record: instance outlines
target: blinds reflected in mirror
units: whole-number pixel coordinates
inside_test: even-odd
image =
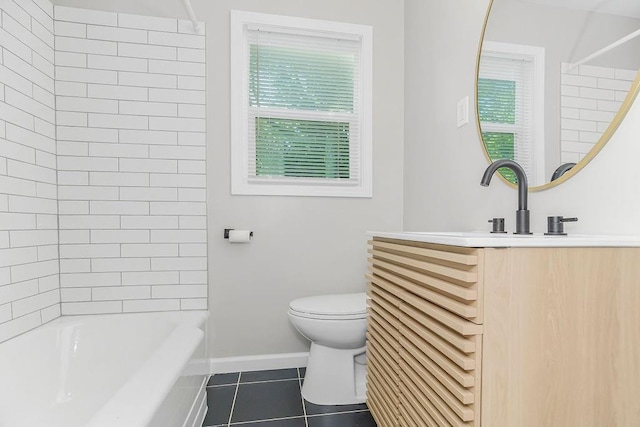
[[[529,179],[535,181],[539,175],[544,175],[544,152],[543,144],[536,144],[536,138],[543,138],[538,129],[544,129],[537,121],[544,120],[536,111],[538,103],[542,103],[543,92],[537,90],[536,80],[544,78],[536,74],[540,68],[538,61],[544,61],[544,49],[500,43],[484,42],[479,68],[477,94],[478,112],[483,141],[490,160],[509,159],[518,162],[524,169]],[[501,169],[500,173],[509,181],[513,183],[517,182],[515,175],[509,169]]]

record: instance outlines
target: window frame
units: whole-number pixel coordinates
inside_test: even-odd
[[[482,45],[481,57],[496,58],[503,58],[514,60],[527,60],[532,62],[533,66],[532,83],[531,132],[532,137],[531,144],[532,170],[528,182],[543,182],[545,178],[545,130],[544,126],[545,78],[545,48],[542,47],[500,42],[484,41]],[[507,124],[484,122],[478,118],[481,128],[481,133],[490,132],[513,133],[513,129],[521,129],[519,124]],[[518,144],[516,140],[514,148],[517,157]],[[478,79],[492,77],[480,76],[480,68],[478,74]]]
[[[372,173],[373,153],[372,122],[372,30],[371,26],[232,10],[231,15],[231,76],[231,195],[265,195],[369,198],[373,196]],[[360,140],[358,142],[358,152],[357,182],[342,183],[337,180],[318,178],[314,179],[278,177],[250,178],[249,173],[249,125],[250,121],[249,90],[249,51],[248,28],[257,28],[292,34],[334,37],[344,37],[361,40],[361,54],[359,63],[360,81],[360,90],[359,99],[354,99],[354,104],[358,103]],[[326,115],[328,119],[341,118],[342,114],[334,114],[323,112],[312,112],[310,116]],[[287,118],[285,109],[282,118]],[[350,164],[350,173],[355,169]]]

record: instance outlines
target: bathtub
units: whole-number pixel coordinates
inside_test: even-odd
[[[207,312],[172,312],[162,313],[128,314],[62,317],[32,331],[0,344],[0,427],[166,427],[199,427],[206,413],[206,384],[209,369],[206,362],[204,332]]]

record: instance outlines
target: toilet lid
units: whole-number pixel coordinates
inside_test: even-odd
[[[290,302],[290,309],[295,312],[313,315],[328,316],[337,316],[366,315],[366,293],[361,293],[326,295],[301,298]]]

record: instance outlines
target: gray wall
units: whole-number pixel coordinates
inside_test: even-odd
[[[207,99],[209,246],[209,299],[212,352],[214,357],[239,356],[306,351],[309,345],[289,324],[287,316],[288,303],[291,299],[316,294],[365,290],[366,254],[366,231],[377,229],[400,229],[402,216],[403,82],[403,3],[393,0],[357,1],[325,0],[321,2],[292,0],[192,0],[198,19],[207,23]],[[370,199],[230,196],[229,37],[229,13],[231,9],[245,10],[372,25],[374,33],[374,118],[374,197]],[[149,15],[186,18],[182,2],[175,0],[55,0],[56,4]],[[255,237],[250,245],[230,245],[221,238],[225,227],[254,229]]]
[[[427,2],[419,0],[405,0],[405,7],[405,88],[405,149],[404,226],[406,230],[487,230],[487,220],[493,216],[506,216],[508,230],[515,229],[514,213],[517,203],[516,191],[496,178],[488,189],[479,185],[480,178],[487,165],[475,127],[470,125],[457,129],[455,123],[456,101],[466,95],[474,96],[475,61],[479,38],[488,1],[471,0]],[[578,216],[580,222],[566,226],[569,232],[584,233],[640,234],[640,199],[636,196],[640,173],[637,163],[640,153],[637,137],[640,133],[640,102],[636,102],[617,132],[596,158],[584,169],[566,183],[547,191],[532,193],[529,198],[533,232],[543,232],[546,227],[546,215]]]
[[[405,96],[404,230],[454,230],[485,229],[487,220],[493,214],[480,206],[480,201],[488,206],[501,200],[496,196],[491,200],[486,198],[489,192],[502,184],[495,181],[491,190],[485,192],[479,184],[486,163],[474,123],[474,90],[477,49],[487,2],[474,0],[425,2],[420,0],[407,0],[405,6]],[[470,125],[456,128],[456,103],[465,96],[470,98]],[[504,200],[504,207],[515,205],[515,193],[512,200]],[[485,221],[480,223],[470,222],[479,214]],[[510,211],[496,209],[496,216],[504,211],[504,217]]]

